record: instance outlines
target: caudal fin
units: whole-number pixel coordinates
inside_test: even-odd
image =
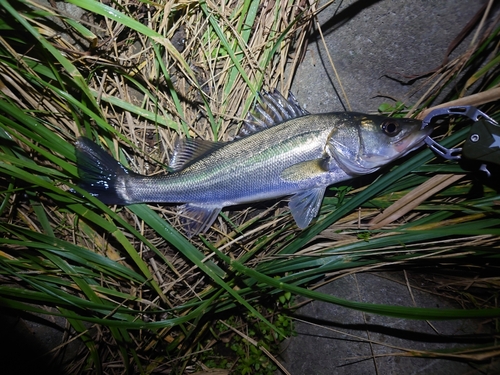
[[[78,172],[80,177],[79,186],[106,204],[115,204],[122,205],[131,203],[124,198],[125,185],[125,181],[128,176],[133,173],[126,168],[98,145],[88,138],[80,137],[76,143],[76,153]]]

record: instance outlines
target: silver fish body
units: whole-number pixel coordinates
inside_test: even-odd
[[[175,148],[170,167],[175,171],[166,175],[149,177],[134,173],[126,169],[103,150],[88,139],[80,138],[77,143],[77,157],[82,187],[106,203],[113,204],[126,204],[150,202],[163,203],[182,203],[180,210],[184,228],[188,236],[207,231],[223,207],[287,196],[291,196],[289,206],[299,228],[305,228],[318,213],[326,187],[332,184],[373,172],[421,145],[432,129],[422,129],[421,120],[399,119],[348,112],[318,114],[312,115],[301,109],[292,96],[287,100],[276,92],[262,96],[262,101],[247,118],[239,138],[231,142],[221,143],[192,139],[179,140]]]

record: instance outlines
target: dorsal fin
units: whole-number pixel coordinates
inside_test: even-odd
[[[289,94],[288,99],[285,99],[277,89],[274,89],[272,93],[268,92],[258,93],[260,103],[257,103],[251,111],[247,115],[240,129],[236,138],[241,138],[258,132],[286,121],[309,114],[309,112],[301,108],[299,104],[291,92]]]
[[[223,142],[214,142],[201,139],[194,139],[178,138],[175,142],[174,150],[170,162],[169,167],[174,171],[178,171],[183,169],[226,144]]]

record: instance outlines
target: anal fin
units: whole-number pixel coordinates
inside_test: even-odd
[[[223,207],[194,204],[190,202],[179,207],[179,213],[181,217],[181,222],[187,237],[190,238],[195,235],[206,232],[211,226],[217,217],[222,208]]]
[[[321,187],[297,193],[291,197],[289,205],[292,215],[297,225],[301,229],[305,229],[317,215],[321,206],[326,187]]]

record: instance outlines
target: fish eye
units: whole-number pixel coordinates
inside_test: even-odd
[[[396,122],[391,120],[386,120],[388,121],[384,121],[381,125],[381,128],[384,133],[385,134],[390,137],[396,136],[400,131],[401,130],[399,125],[400,124]]]

